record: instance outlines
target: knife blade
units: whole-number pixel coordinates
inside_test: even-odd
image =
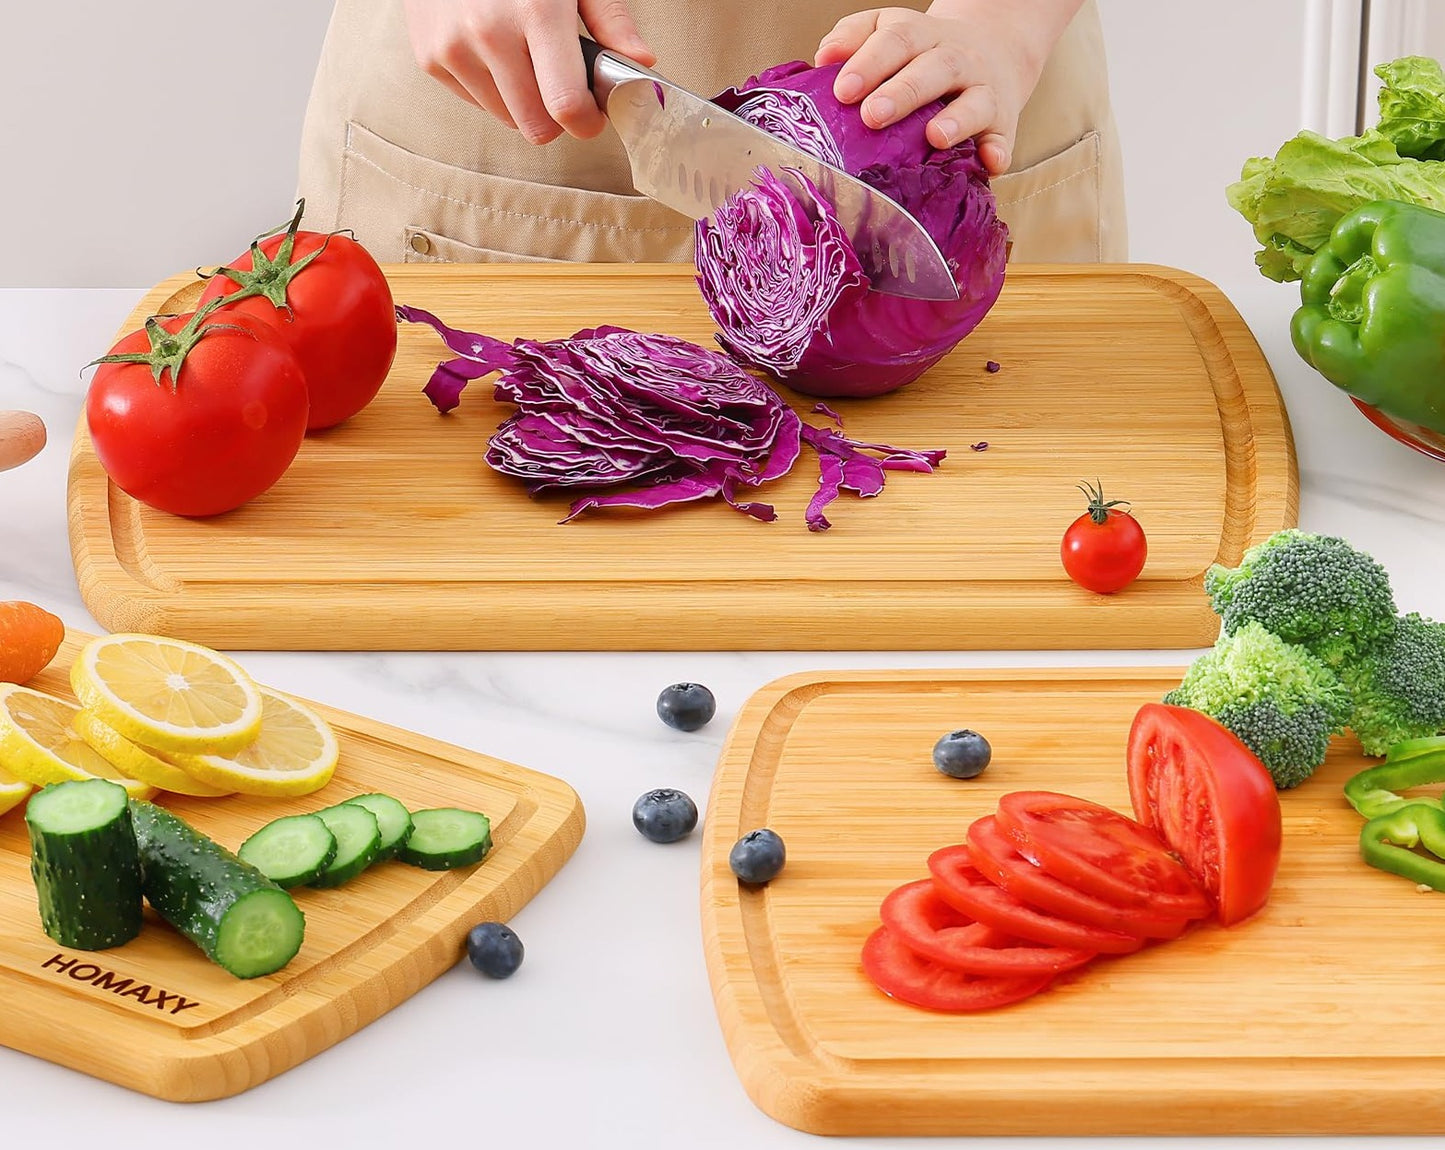
[[[954,300],[960,297],[951,270],[934,240],[916,219],[892,199],[839,168],[815,158],[648,69],[583,37],[582,44],[591,90],[626,148],[636,190],[691,218],[704,219],[733,194],[754,184],[760,166],[801,191],[792,170],[803,174],[831,204],[852,242],[874,291],[919,299]]]

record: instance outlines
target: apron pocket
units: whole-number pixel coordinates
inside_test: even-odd
[[[1006,174],[992,181],[999,215],[1009,226],[1012,245],[1011,259],[1020,262],[1098,262],[1101,258],[1100,206],[1101,144],[1098,132],[1089,132],[1067,148],[1029,167]]]
[[[692,259],[694,222],[646,197],[553,186],[458,168],[406,150],[351,120],[347,126],[340,187],[340,216],[372,255],[381,262],[560,261],[605,262],[688,262]]]

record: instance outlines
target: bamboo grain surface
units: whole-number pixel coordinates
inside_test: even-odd
[[[465,957],[464,935],[477,921],[507,920],[531,899],[571,856],[583,834],[584,814],[576,793],[558,779],[350,714],[312,704],[337,730],[342,754],[334,779],[317,794],[294,799],[230,797],[200,800],[159,794],[157,801],[234,851],[254,830],[280,815],[312,811],[358,794],[382,790],[413,809],[453,805],[482,811],[491,818],[495,848],[479,866],[432,873],[397,862],[379,864],[339,889],[293,891],[306,920],[305,943],[296,958],[274,975],[243,981],[230,976],[148,910],[141,936],[119,948],[88,953],[61,946],[48,938],[39,924],[22,807],[0,818],[0,1044],[168,1101],[201,1101],[238,1094],[325,1050],[397,1006]],[[72,700],[66,672],[84,637],[72,633],[53,664],[29,685]]]
[[[1094,962],[1024,1003],[972,1015],[935,1014],[887,999],[864,978],[858,957],[885,895],[906,881],[925,877],[931,851],[962,840],[971,820],[993,812],[1002,793],[1024,789],[1057,790],[1130,811],[1124,764],[1126,736],[1136,708],[1178,683],[1181,670],[1116,669],[801,674],[763,689],[742,710],[721,756],[705,823],[701,880],[704,947],[723,1035],[742,1083],[757,1105],[781,1122],[815,1133],[855,1135],[1100,1135],[1445,1134],[1445,1008],[1445,897],[1364,865],[1357,855],[1361,820],[1341,795],[1344,780],[1367,764],[1353,740],[1340,739],[1316,777],[1282,796],[1285,847],[1276,884],[1263,912],[1227,930],[1212,923],[1136,954]],[[789,852],[783,873],[764,889],[743,890],[728,870],[727,853],[740,834],[765,824],[781,834]],[[933,769],[929,752],[938,735],[965,725],[983,732],[993,745],[993,763],[975,780],[949,780]]]
[[[789,476],[761,493],[779,508],[779,521],[762,525],[716,502],[654,513],[600,512],[560,527],[566,501],[533,498],[482,462],[487,436],[508,412],[479,381],[450,416],[437,415],[420,390],[446,350],[430,328],[402,324],[397,360],[377,401],[344,426],[308,438],[292,468],[272,490],[236,512],[206,521],[183,520],[141,506],[108,483],[81,420],[73,445],[68,500],[72,554],[84,602],[107,628],[167,633],[229,649],[940,649],[1184,647],[1211,643],[1215,624],[1200,591],[1203,570],[1296,520],[1298,479],[1287,417],[1269,367],[1241,317],[1217,289],[1195,276],[1155,266],[1014,266],[995,310],[956,351],[914,384],[886,398],[836,403],[852,436],[949,452],[936,475],[893,472],[878,499],[843,498],[830,509],[831,532],[808,533],[802,515],[818,474],[809,449]],[[451,325],[511,337],[556,338],[602,322],[671,333],[711,347],[713,327],[686,267],[653,265],[399,265],[386,268],[396,300],[431,310]],[[1064,578],[1057,551],[1064,527],[1084,509],[1076,484],[1099,478],[1110,496],[1130,500],[1150,539],[1150,560],[1139,583],[1112,599],[1085,593]],[[138,306],[126,330],[152,312],[184,310],[198,293],[194,275],[162,282]]]

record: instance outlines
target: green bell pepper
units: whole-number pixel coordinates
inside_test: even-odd
[[[1445,737],[1438,736],[1401,742],[1390,748],[1384,763],[1355,774],[1345,784],[1344,793],[1351,805],[1368,820],[1362,830],[1359,842],[1360,856],[1370,865],[1440,891],[1445,891],[1445,809],[1438,800],[1404,798],[1396,791],[1445,781]],[[1415,852],[1417,846],[1432,852],[1434,858]]]
[[[1369,820],[1361,831],[1360,852],[1365,862],[1375,867],[1401,876],[1438,891],[1445,891],[1445,833],[1445,810],[1437,803],[1416,802]],[[1417,845],[1426,847],[1436,858],[1415,853],[1413,849]]]
[[[1445,737],[1436,736],[1399,743],[1390,748],[1383,763],[1360,772],[1350,778],[1344,788],[1345,797],[1358,812],[1367,819],[1390,813],[1408,805],[1432,802],[1428,800],[1404,798],[1397,791],[1445,781]]]
[[[1345,215],[1336,224],[1327,243],[1318,250],[1306,268],[1301,283],[1301,304],[1291,320],[1291,339],[1298,354],[1338,388],[1390,415],[1445,434],[1445,214],[1416,204],[1376,200]]]

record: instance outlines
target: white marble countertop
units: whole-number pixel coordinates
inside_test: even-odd
[[[784,672],[832,667],[1182,663],[1189,652],[919,653],[915,654],[366,654],[246,653],[240,658],[257,678],[274,686],[556,775],[576,787],[588,811],[589,830],[574,860],[512,922],[528,948],[523,970],[503,984],[481,979],[465,962],[370,1027],[282,1076],[233,1099],[187,1106],[160,1102],[2,1048],[0,1082],[6,1145],[204,1145],[209,1149],[375,1144],[404,1135],[421,1142],[513,1146],[793,1147],[812,1141],[756,1111],[734,1076],[713,1011],[697,923],[697,837],[665,851],[642,840],[629,823],[633,799],[651,786],[680,786],[703,806],[717,752],[735,712],[753,691]],[[1296,293],[1260,280],[1251,270],[1222,286],[1249,322],[1278,376],[1293,421],[1302,472],[1301,526],[1346,536],[1378,557],[1391,570],[1400,608],[1445,616],[1445,466],[1417,455],[1370,428],[1344,398],[1298,362],[1288,344],[1287,321]],[[50,428],[50,443],[37,460],[0,476],[0,599],[28,598],[54,611],[74,627],[99,630],[77,593],[66,537],[65,484],[68,450],[86,385],[79,368],[104,350],[140,294],[140,290],[0,290],[0,407],[34,410]],[[659,687],[685,678],[709,683],[719,699],[719,715],[705,731],[686,737],[663,728],[651,709]],[[1353,1139],[1351,1147],[1394,1140]]]

